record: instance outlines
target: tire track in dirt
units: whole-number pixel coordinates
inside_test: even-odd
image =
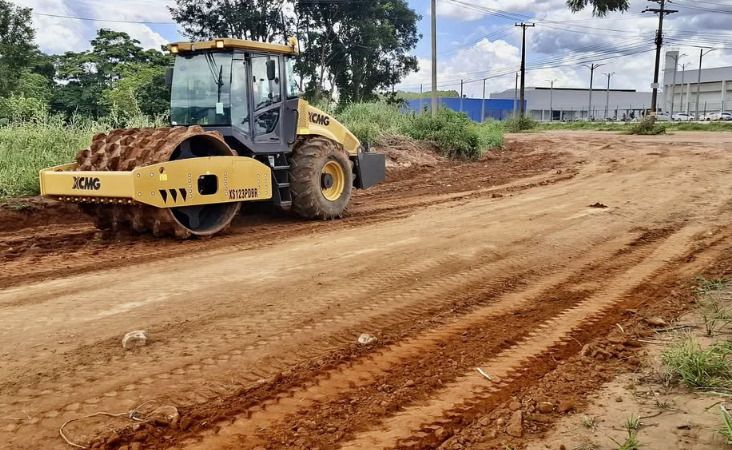
[[[518,192],[540,186],[568,180],[577,175],[573,169],[560,175],[546,170],[558,164],[566,164],[568,158],[552,154],[543,154],[536,159],[537,167],[528,173],[508,174],[488,182],[488,186],[476,188],[476,180],[485,175],[479,172],[481,168],[478,164],[466,164],[465,172],[455,184],[438,187],[423,195],[414,195],[411,191],[420,184],[420,179],[406,179],[407,186],[395,194],[379,190],[360,192],[354,198],[353,205],[344,219],[328,223],[298,220],[288,216],[279,216],[268,212],[262,216],[236,218],[229,232],[210,240],[197,240],[180,243],[169,241],[157,241],[148,236],[129,236],[104,234],[90,226],[76,224],[57,226],[50,225],[9,232],[0,232],[0,260],[6,269],[0,276],[0,287],[7,287],[53,276],[66,275],[111,267],[134,257],[138,261],[153,261],[196,252],[230,248],[234,245],[244,245],[247,250],[275,243],[285,237],[321,230],[326,226],[328,230],[357,227],[401,218],[418,208],[483,196],[498,196],[511,192]],[[257,235],[256,241],[242,241],[242,237]],[[75,252],[80,254],[79,258],[69,259]]]
[[[611,258],[596,268],[597,260],[587,259],[596,256],[614,254],[609,248],[617,248],[616,243],[612,242],[602,246],[597,246],[592,254],[566,265],[554,275],[540,278],[541,283],[514,293],[503,294],[487,305],[471,309],[450,324],[383,349],[379,349],[375,354],[318,375],[315,380],[307,382],[304,387],[286,390],[258,405],[252,406],[231,425],[223,425],[219,436],[205,440],[200,448],[217,448],[233,436],[239,436],[249,442],[259,429],[269,428],[273,422],[295,412],[313,407],[319,401],[337,396],[373,382],[394,367],[405,363],[411,359],[419,357],[449,337],[461,333],[486,320],[515,314],[535,299],[547,296],[553,290],[571,280],[571,286],[576,284],[576,271],[589,264],[589,270],[598,278],[619,269],[618,264],[628,265],[639,261],[643,256],[623,249],[616,253],[616,258]],[[590,292],[579,291],[576,295],[578,301]],[[651,249],[642,249],[639,253],[646,254]],[[644,246],[652,247],[656,245],[644,242]],[[659,236],[667,234],[663,231]],[[243,445],[241,441],[236,445]],[[473,293],[478,296],[483,294]]]
[[[506,277],[484,281],[506,264],[510,271],[522,269],[520,253],[507,259],[487,246],[482,257],[480,247],[472,249],[472,253],[453,255],[431,261],[421,261],[416,265],[378,277],[357,287],[348,287],[347,295],[354,298],[368,298],[369,302],[336,316],[284,332],[278,330],[292,328],[282,321],[293,319],[292,315],[280,315],[276,312],[254,319],[232,318],[232,325],[218,324],[216,329],[227,338],[228,347],[217,343],[202,346],[193,335],[191,342],[177,340],[176,345],[181,345],[197,356],[185,360],[173,355],[177,365],[142,378],[136,383],[117,388],[115,375],[126,366],[142,364],[117,357],[108,362],[83,360],[69,361],[70,373],[56,369],[53,374],[40,380],[35,389],[25,387],[18,391],[7,385],[2,386],[0,413],[10,413],[32,403],[39,397],[57,396],[62,402],[64,391],[78,389],[87,384],[88,397],[57,405],[58,409],[35,412],[52,428],[58,426],[59,417],[67,411],[76,412],[88,407],[110,409],[137,405],[139,398],[158,398],[165,392],[178,392],[173,396],[163,394],[178,405],[204,402],[214,397],[228,394],[240,388],[242,383],[252,383],[283,371],[304,360],[352,343],[359,330],[397,328],[423,317],[430,316],[445,308],[452,309],[462,296],[447,295],[466,287],[479,286],[484,291],[506,289],[506,283],[516,284]],[[240,341],[249,337],[236,331],[243,328],[276,330],[262,336],[250,345],[243,347]],[[419,284],[404,291],[404,282],[420,276],[429,278],[430,269],[442,269],[435,281]],[[236,373],[237,383],[223,387],[211,382],[212,373]],[[319,302],[326,304],[343,297],[346,293],[336,290],[320,297]],[[306,346],[286,343],[294,333],[302,340],[319,344]],[[237,371],[240,366],[258,367],[249,373]],[[450,267],[456,275],[444,277],[444,267]],[[390,286],[399,287],[398,294],[391,294]],[[248,354],[260,354],[259,360],[251,360]],[[29,373],[24,382],[26,387],[34,375]],[[553,270],[548,261],[538,261],[547,265],[544,270]],[[115,340],[105,345],[116,348],[119,343]],[[326,327],[330,331],[327,336],[320,335]],[[156,357],[157,366],[166,365]],[[164,392],[160,391],[160,383],[165,383]],[[518,240],[515,245],[526,245]]]
[[[466,372],[463,377],[435,394],[428,403],[412,406],[388,419],[378,428],[359,435],[341,447],[348,450],[365,449],[372,450],[399,447],[418,448],[421,437],[431,436],[434,430],[448,422],[475,403],[487,401],[516,378],[521,376],[521,369],[533,360],[557,346],[566,346],[572,338],[572,332],[576,329],[599,321],[602,316],[636,287],[674,259],[684,254],[695,235],[704,228],[691,226],[681,230],[667,239],[639,264],[633,266],[616,278],[601,291],[560,314],[538,325],[538,329],[529,333],[526,337],[480,366],[483,371],[491,376],[492,380],[487,383],[485,377],[475,371]],[[410,437],[416,433],[416,437],[410,442]]]

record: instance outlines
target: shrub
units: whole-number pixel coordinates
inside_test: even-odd
[[[432,141],[439,147],[441,153],[447,157],[470,160],[480,157],[486,148],[495,148],[503,145],[503,128],[500,122],[490,121],[479,125],[468,118],[465,114],[456,112],[447,108],[440,108],[435,118],[428,114],[402,113],[397,105],[380,102],[349,104],[335,114],[336,118],[355,134],[361,142],[378,144],[392,136],[404,136],[412,139]]]
[[[655,118],[651,117],[646,117],[640,121],[631,125],[630,129],[626,132],[629,134],[636,135],[657,135],[666,133],[666,126],[661,124],[656,124]]]
[[[538,122],[532,117],[526,115],[522,116],[520,115],[518,116],[513,116],[505,120],[504,124],[506,131],[510,132],[515,133],[532,130],[538,127]]]
[[[437,114],[434,118],[429,114],[415,115],[409,116],[403,128],[404,134],[414,139],[434,141],[442,154],[451,158],[468,159],[476,159],[483,155],[487,145],[497,141],[496,136],[497,130],[496,126],[488,125],[481,131],[482,126],[474,122],[465,115],[443,107],[438,110]],[[500,140],[502,144],[502,134]]]

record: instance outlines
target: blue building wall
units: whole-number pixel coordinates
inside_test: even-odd
[[[503,120],[513,115],[514,103],[512,99],[485,99],[485,119]],[[472,120],[479,122],[481,118],[481,111],[482,99],[464,98],[462,102],[462,112],[466,113]],[[438,98],[438,104],[456,111],[460,111],[460,98]],[[420,107],[420,99],[406,101],[408,106],[411,110],[418,111]],[[431,99],[427,98],[421,100],[422,108],[429,110],[431,103]],[[527,106],[527,100],[523,103]]]

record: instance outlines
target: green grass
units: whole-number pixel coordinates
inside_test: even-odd
[[[686,336],[662,353],[662,359],[668,372],[672,378],[689,387],[696,388],[706,388],[729,387],[732,380],[732,373],[728,358],[732,351],[726,343],[716,343],[708,347],[704,348],[690,336]]]
[[[13,124],[0,128],[0,198],[39,194],[39,181],[38,171],[43,168],[73,162],[76,154],[88,145],[93,135],[105,129],[94,122],[84,121],[65,125],[60,119],[50,118],[43,121]]]
[[[336,118],[352,132],[363,143],[368,142],[373,144],[377,144],[392,136],[403,135],[403,128],[408,119],[406,115],[400,113],[398,105],[392,105],[384,103],[359,103],[346,105],[341,111],[335,113]]]
[[[559,130],[578,130],[627,132],[632,127],[641,122],[596,122],[578,121],[576,122],[544,122],[537,125],[536,130],[540,131]],[[658,125],[662,125],[667,132],[678,131],[702,131],[719,132],[728,131],[732,132],[732,123],[728,122],[708,122],[704,123],[686,122],[657,122]]]
[[[0,127],[0,200],[39,194],[39,177],[38,173],[40,169],[73,162],[77,153],[88,146],[94,133],[107,131],[115,126],[125,125],[131,127],[162,125],[161,121],[153,121],[143,117],[132,119],[124,124],[115,124],[108,120],[102,122],[76,118],[67,123],[60,116],[47,116],[37,120],[26,122],[12,122],[5,126]]]

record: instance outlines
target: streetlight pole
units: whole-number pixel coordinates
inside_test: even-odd
[[[550,122],[553,121],[553,86],[557,79],[552,79],[554,80],[547,80],[550,84]]]
[[[678,62],[679,58],[689,55],[683,54],[677,54],[674,59],[675,60],[674,67],[672,86],[671,104],[670,113],[670,119],[673,119],[674,109],[675,94],[676,74],[677,76]],[[682,93],[683,91],[683,81],[682,83]]]
[[[682,64],[682,71],[681,86],[682,84],[681,94],[680,105],[681,103],[682,112],[688,112],[687,108],[684,108],[684,85],[685,67],[691,65],[692,63],[688,62],[690,63],[686,63]]]
[[[589,96],[588,115],[587,117],[589,122],[591,117],[592,107],[592,98],[593,84],[593,80],[594,70],[604,65],[605,64],[594,64],[588,65],[582,65],[585,67],[589,68],[591,72],[590,79],[589,92]]]
[[[611,76],[615,74],[615,72],[610,72],[612,73],[605,73],[603,74],[607,76],[607,85],[606,96],[605,117],[606,122],[608,118],[609,102],[610,82]]]
[[[703,56],[715,50],[714,48],[710,49],[706,52],[704,52],[704,48],[700,48],[700,54],[698,71],[697,88],[696,98],[695,119],[699,121],[699,106],[700,86],[701,80],[702,60]]]

